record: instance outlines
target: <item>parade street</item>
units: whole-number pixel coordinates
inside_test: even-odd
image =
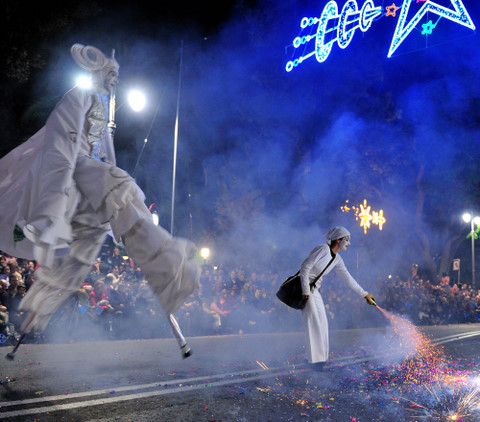
[[[478,393],[475,389],[475,379],[479,372],[478,347],[480,336],[480,324],[420,328],[434,356],[422,362],[401,355],[406,342],[403,333],[386,328],[332,331],[330,335],[332,349],[331,358],[324,372],[313,372],[305,362],[303,354],[303,333],[239,335],[188,338],[194,354],[183,361],[174,339],[92,342],[68,344],[25,344],[20,347],[13,362],[3,359],[1,366],[0,419],[11,421],[292,421],[343,421],[458,420],[469,421],[478,420]],[[433,375],[440,373],[448,379],[448,386]],[[11,347],[2,347],[0,351],[6,354]],[[410,333],[412,343],[416,333]]]

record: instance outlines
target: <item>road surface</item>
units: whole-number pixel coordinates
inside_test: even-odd
[[[196,421],[344,421],[348,422],[449,420],[478,421],[476,379],[480,366],[478,355],[480,336],[480,324],[418,328],[427,339],[429,354],[424,364],[409,357],[409,343],[413,342],[418,329],[404,333],[387,328],[331,331],[331,358],[324,372],[313,372],[303,359],[303,333],[216,336],[188,338],[194,354],[183,361],[175,339],[90,342],[67,344],[25,344],[20,347],[13,363],[2,358],[0,362],[0,419],[8,421]],[[0,352],[6,354],[11,348],[1,347]]]

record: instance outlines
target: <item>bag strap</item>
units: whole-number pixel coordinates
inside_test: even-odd
[[[324,273],[326,270],[330,265],[333,261],[335,259],[336,255],[334,255],[326,266],[321,272],[314,280],[314,281],[310,283],[310,289],[315,288],[317,282]]]

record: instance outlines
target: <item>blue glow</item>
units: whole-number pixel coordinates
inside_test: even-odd
[[[431,35],[433,31],[433,30],[436,26],[436,24],[433,24],[433,22],[431,20],[424,24],[422,24],[422,30],[421,34],[424,35]]]
[[[475,26],[461,0],[450,0],[455,10],[449,9],[437,4],[430,0],[428,0],[406,25],[406,22],[411,3],[411,0],[404,0],[396,28],[388,54],[389,59],[397,49],[425,15],[426,13],[430,12],[450,20],[475,31]]]
[[[348,0],[340,12],[336,1],[332,0],[325,5],[320,17],[302,17],[300,24],[302,31],[307,30],[314,25],[318,25],[316,33],[295,37],[292,44],[296,51],[300,48],[302,52],[300,56],[287,62],[285,69],[288,73],[311,56],[315,56],[317,61],[321,63],[326,61],[332,50],[335,41],[341,49],[346,49],[351,42],[358,28],[363,32],[367,32],[375,19],[384,13],[383,6],[375,6],[374,0],[366,0],[359,11],[357,0]],[[430,35],[440,19],[445,18],[475,31],[475,26],[461,0],[450,0],[455,9],[449,9],[430,0],[425,0],[423,5],[408,23],[406,23],[411,3],[416,0],[404,0],[387,57],[391,57],[427,13],[433,13],[439,16],[437,22],[430,21],[422,25],[422,35]],[[315,39],[314,46],[309,43]],[[396,8],[395,13],[399,8],[393,4]]]
[[[312,51],[306,53],[295,59],[288,61],[286,65],[286,71],[289,72],[314,54],[318,62],[324,62],[328,57],[333,47],[335,41],[341,49],[345,49],[349,45],[352,40],[358,27],[362,32],[366,32],[371,26],[374,19],[382,14],[382,6],[375,6],[373,0],[366,0],[359,11],[356,0],[347,0],[339,15],[338,6],[335,0],[331,0],[325,6],[320,17],[305,17],[301,19],[300,26],[302,30],[318,24],[316,35],[298,36],[293,40],[292,45],[296,49],[302,46],[307,46],[311,41],[315,39],[315,45]],[[329,23],[333,23],[334,27],[329,27]],[[336,32],[336,36],[332,35]]]
[[[333,39],[326,43],[325,42],[325,37],[327,33],[327,24],[330,19],[334,19],[338,17],[338,10],[337,5],[335,1],[330,1],[325,7],[320,18],[320,22],[318,26],[315,45],[315,55],[318,62],[324,62],[328,57],[331,51],[333,44],[337,39]]]
[[[338,38],[337,42],[340,48],[345,49],[350,43],[353,38],[355,31],[361,25],[359,24],[350,29],[351,30],[346,30],[347,24],[354,22],[359,22],[358,6],[355,0],[349,0],[344,6],[341,13],[338,28]],[[348,21],[348,17],[358,15],[353,21]]]

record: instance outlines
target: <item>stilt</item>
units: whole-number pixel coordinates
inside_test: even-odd
[[[176,338],[180,348],[182,355],[184,359],[188,357],[192,354],[192,352],[185,339],[183,335],[179,325],[173,314],[169,314],[169,320],[172,330],[173,333]]]

